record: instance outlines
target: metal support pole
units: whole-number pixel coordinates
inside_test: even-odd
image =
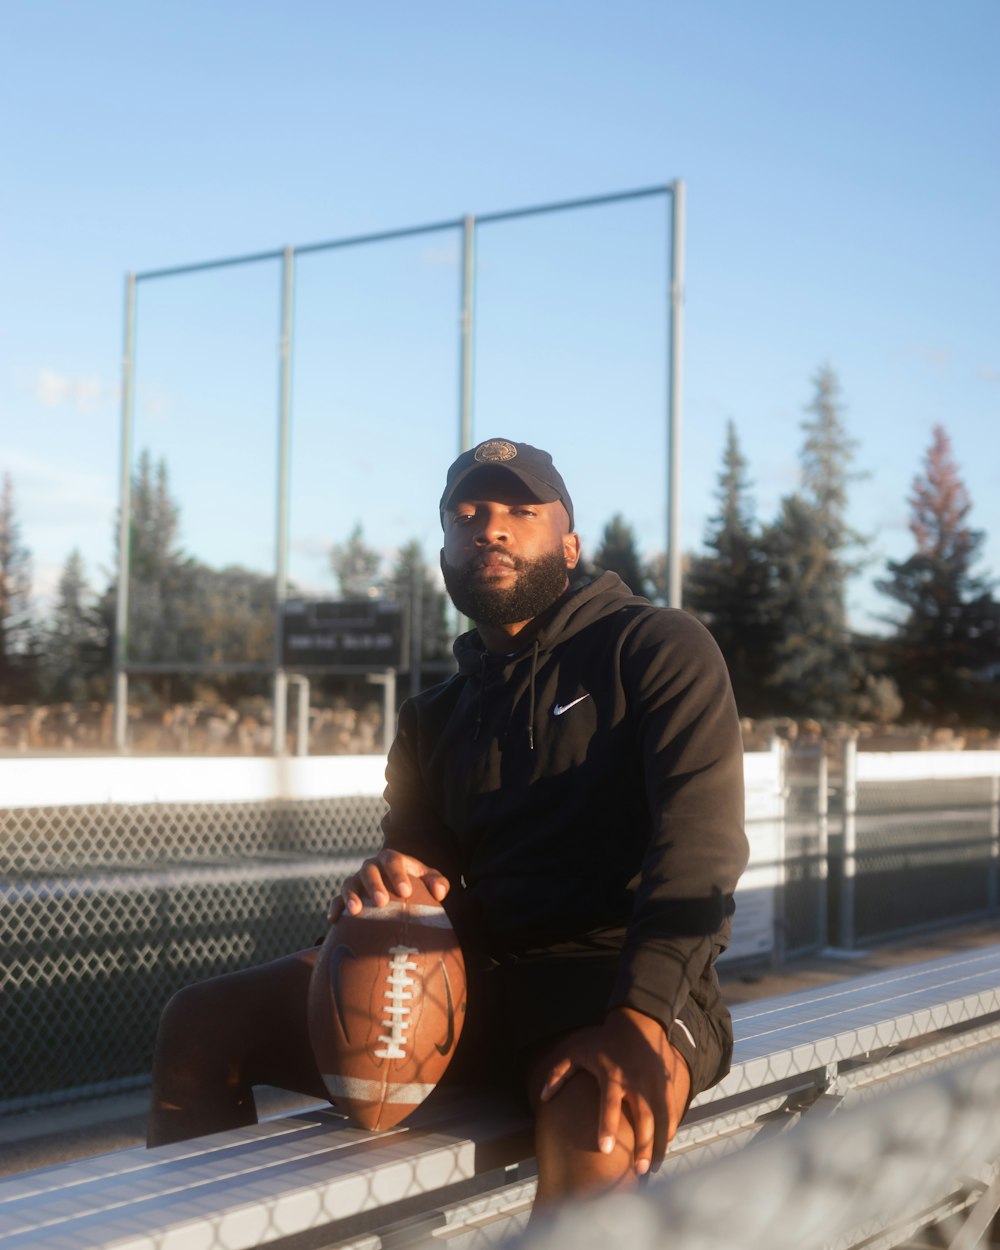
[[[284,605],[287,597],[287,574],[291,400],[295,253],[293,247],[286,247],[283,252],[282,277],[281,326],[279,349],[278,467],[275,546],[275,614],[272,748],[275,754],[284,754],[287,750],[287,679],[283,666]]]
[[[816,911],[817,946],[822,949],[829,944],[828,923],[828,903],[829,805],[829,771],[824,742],[819,743],[818,766],[817,770],[816,839],[817,904]]]
[[[125,668],[128,658],[128,622],[131,510],[131,463],[134,414],[134,373],[136,306],[136,278],[134,273],[128,273],[125,286],[124,339],[122,374],[121,434],[118,533],[118,574],[117,578],[113,670],[114,722],[114,747],[121,752],[127,748],[128,694],[128,675]]]
[[[422,689],[423,616],[423,562],[414,561],[411,598],[409,641],[409,665],[410,697],[416,695]]]
[[[685,183],[679,178],[671,186],[670,314],[669,376],[668,389],[668,474],[667,575],[667,606],[680,608],[682,604],[681,557],[680,543],[681,499],[682,373],[685,221]]]
[[[395,736],[396,718],[396,670],[392,668],[387,668],[380,672],[366,674],[369,683],[383,685],[383,749],[387,754]]]
[[[383,728],[383,748],[387,755],[395,736],[396,714],[396,670],[391,668],[385,672],[383,715],[384,719]]]
[[[990,833],[991,844],[990,851],[991,860],[988,890],[988,905],[991,913],[996,913],[1000,904],[1000,775],[994,775],[991,784]]]
[[[855,942],[855,883],[857,864],[856,855],[857,765],[857,743],[855,738],[849,737],[844,741],[843,760],[843,865],[840,908],[840,922],[839,945],[847,950],[853,950]]]
[[[460,408],[459,453],[473,446],[474,366],[475,315],[475,270],[476,218],[468,214],[463,220],[463,244],[460,333],[461,338],[460,379]]]
[[[309,722],[311,695],[310,679],[306,676],[300,674],[288,675],[288,683],[296,687],[296,725],[294,755],[299,756],[307,756],[309,752]]]
[[[788,786],[788,744],[777,736],[772,743],[772,753],[775,758],[775,774],[777,779],[778,831],[776,858],[774,866],[775,895],[771,968],[781,968],[785,961],[788,943],[787,890],[787,825],[786,821]]]

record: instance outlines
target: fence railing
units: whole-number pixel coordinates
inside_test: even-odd
[[[785,957],[833,946],[847,950],[968,918],[997,914],[1000,883],[1000,752],[862,752],[850,737],[841,743],[832,761],[820,743],[815,748],[785,753],[783,775],[785,793],[783,875],[777,921]]]

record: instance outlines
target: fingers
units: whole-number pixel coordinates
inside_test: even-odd
[[[576,1069],[576,1065],[570,1058],[566,1057],[553,1064],[547,1076],[539,1096],[541,1101],[549,1101],[564,1084]]]
[[[661,1123],[663,1116],[657,1118],[647,1100],[634,1095],[627,1100],[633,1127],[634,1142],[633,1161],[636,1173],[643,1176],[654,1166],[658,1167],[664,1158],[666,1145],[665,1122]]]
[[[602,1154],[611,1154],[617,1142],[621,1113],[621,1106],[624,1095],[623,1087],[619,1081],[605,1076],[602,1080],[599,1076],[600,1103],[598,1127],[598,1148]]]
[[[450,891],[450,881],[440,872],[432,868],[426,868],[422,874],[425,885],[434,899],[441,903]]]
[[[344,880],[340,894],[332,900],[327,918],[331,924],[336,922],[345,911],[352,915],[358,915],[365,905],[385,906],[392,895],[406,899],[412,892],[411,876],[422,878],[429,892],[439,902],[446,898],[451,884],[444,875],[416,858],[385,848],[375,856],[365,860],[358,871]]]

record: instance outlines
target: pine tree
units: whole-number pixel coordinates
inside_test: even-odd
[[[801,424],[806,436],[800,452],[802,494],[816,511],[827,545],[836,556],[845,576],[854,569],[843,562],[845,548],[863,543],[862,537],[849,527],[846,520],[848,484],[866,475],[849,469],[859,443],[848,436],[844,420],[844,404],[837,375],[829,365],[823,365],[813,379],[815,392],[806,410],[812,416]]]
[[[774,626],[772,670],[767,681],[774,692],[775,710],[823,718],[846,718],[855,714],[857,693],[864,681],[861,662],[851,642],[846,613],[846,586],[848,577],[859,566],[848,557],[863,541],[846,521],[848,484],[862,475],[850,469],[857,443],[847,435],[838,380],[830,366],[821,367],[814,379],[815,393],[806,410],[811,416],[801,425],[806,435],[800,452],[801,492],[783,500],[780,515],[763,535],[770,566],[768,617]]]
[[[345,543],[333,545],[330,555],[331,567],[337,578],[341,596],[347,599],[372,597],[380,593],[379,572],[381,561],[379,553],[365,543],[361,523],[357,522]]]
[[[730,420],[718,483],[719,511],[709,522],[704,541],[709,553],[692,558],[685,581],[684,603],[709,626],[725,657],[739,708],[747,715],[760,715],[768,709],[764,686],[770,659],[770,635],[767,618],[768,564],[762,541],[755,524],[746,460],[741,451],[734,424]]]
[[[190,570],[191,595],[190,620],[193,644],[197,649],[197,659],[206,663],[267,663],[271,661],[274,649],[275,605],[275,577],[232,565],[219,569],[196,563]],[[229,683],[235,688],[242,684],[238,681]]]
[[[36,654],[35,628],[31,616],[31,555],[21,540],[14,499],[13,481],[9,474],[5,474],[0,492],[0,698],[9,703],[27,702],[34,694]]]
[[[877,588],[903,606],[905,615],[892,619],[896,626],[894,671],[910,714],[934,719],[988,712],[981,673],[1000,660],[1000,610],[992,595],[991,581],[973,571],[985,536],[967,523],[972,504],[952,454],[951,443],[943,427],[936,425],[922,472],[914,480],[908,502],[910,509],[910,530],[917,548],[907,560],[887,562],[889,576],[876,582]]]
[[[769,700],[772,711],[824,719],[839,719],[854,714],[854,694],[861,679],[860,666],[852,649],[845,617],[842,575],[827,542],[827,529],[818,510],[799,495],[784,498],[779,518],[764,533],[770,568],[769,619],[773,623],[772,664],[766,683],[773,690]]]
[[[65,562],[58,585],[56,598],[46,636],[44,669],[46,697],[55,702],[78,702],[93,697],[102,683],[104,631],[100,622],[93,594],[87,582],[83,560],[79,550],[74,550]]]
[[[197,618],[196,563],[184,554],[179,545],[180,508],[171,495],[166,461],[162,459],[154,465],[148,449],[141,452],[131,480],[128,613],[126,631],[126,660],[131,663],[163,663],[196,661],[201,658],[200,626]],[[138,677],[130,683],[130,699],[155,702],[191,697],[195,682],[190,675],[169,674],[161,679]],[[117,578],[112,578],[96,606],[101,669],[110,675],[116,622]],[[117,569],[119,519],[116,523],[114,539],[114,565]]]
[[[199,656],[193,575],[196,567],[179,547],[179,507],[171,496],[166,462],[161,458],[154,467],[148,450],[142,450],[131,485],[130,582],[128,625],[128,659],[134,661],[167,662],[177,660],[197,660]]]
[[[645,595],[645,577],[637,548],[634,530],[620,513],[616,513],[604,527],[601,543],[593,558],[593,562],[599,569],[616,572],[628,588],[636,595]]]
[[[385,590],[388,597],[405,605],[410,632],[411,648],[410,667],[421,667],[425,662],[438,667],[450,657],[450,635],[446,596],[435,579],[425,559],[419,543],[415,538],[400,548],[393,568],[385,582]],[[419,654],[415,649],[419,645]]]

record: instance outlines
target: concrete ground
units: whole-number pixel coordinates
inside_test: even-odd
[[[62,1105],[0,1118],[0,1176],[143,1144],[148,1093],[139,1091]],[[994,921],[922,934],[847,955],[836,950],[791,960],[778,969],[721,966],[720,973],[727,1001],[734,1004],[817,986],[893,967],[942,957],[1000,941],[1000,928]],[[258,1106],[262,1116],[279,1114],[307,1105],[301,1096],[271,1089],[257,1090]]]

